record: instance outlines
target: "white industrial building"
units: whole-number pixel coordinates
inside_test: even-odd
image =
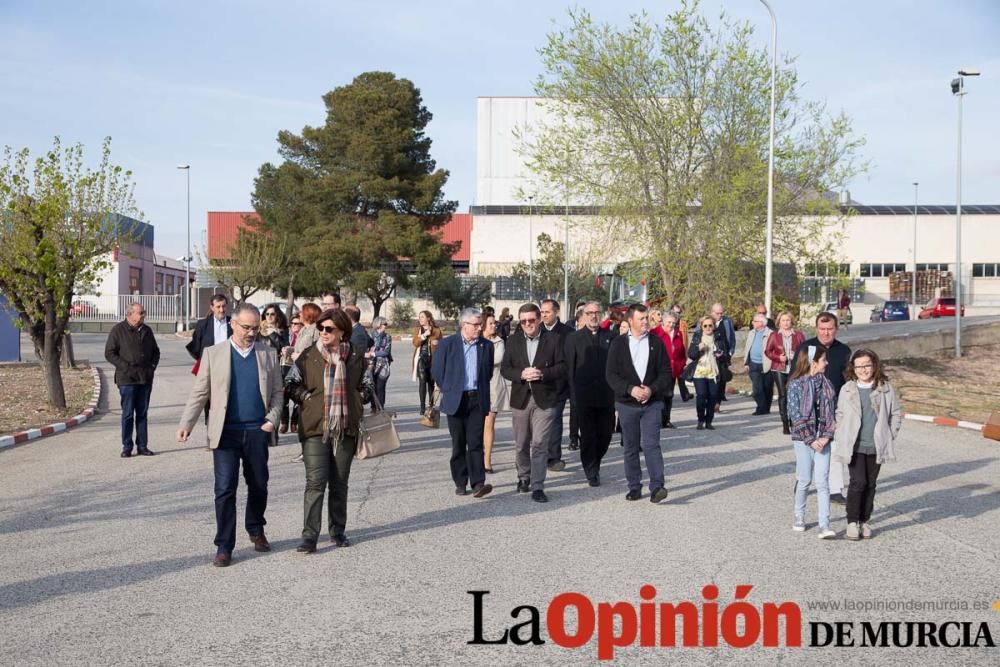
[[[530,133],[532,125],[546,118],[544,99],[519,97],[484,97],[477,99],[477,187],[470,243],[470,273],[507,276],[511,265],[529,261],[533,238],[544,232],[561,241],[568,233],[572,258],[575,249],[601,247],[585,217],[597,213],[572,201],[561,202],[542,215],[539,201],[530,198],[537,186],[520,153],[515,132]],[[919,206],[915,217],[913,205],[872,206],[853,204],[851,214],[835,222],[844,229],[840,256],[829,260],[847,270],[850,276],[864,281],[864,303],[874,304],[889,297],[889,272],[930,269],[955,271],[955,206]],[[1000,206],[963,205],[962,212],[962,271],[963,300],[968,306],[967,314],[1000,312]],[[610,265],[632,257],[610,256],[604,258]],[[914,256],[914,225],[916,225],[916,251]]]

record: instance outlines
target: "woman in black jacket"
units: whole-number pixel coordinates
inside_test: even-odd
[[[729,355],[725,352],[727,348],[724,329],[716,328],[714,318],[709,315],[700,319],[699,326],[692,336],[688,351],[688,358],[696,362],[693,378],[696,394],[696,409],[698,420],[697,430],[714,430],[712,423],[719,400],[721,373],[728,372]]]
[[[287,318],[277,304],[272,303],[265,307],[262,314],[261,337],[262,342],[275,350],[281,365],[283,379],[287,374],[291,364],[290,351],[290,335]],[[286,401],[282,410],[280,426],[278,432],[283,433],[288,432],[289,416],[288,402]],[[277,432],[272,439],[272,446],[277,445]]]

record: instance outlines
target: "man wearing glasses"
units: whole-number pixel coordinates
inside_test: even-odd
[[[485,470],[483,438],[486,417],[490,410],[490,383],[494,362],[493,343],[481,337],[482,320],[480,310],[466,307],[460,314],[460,331],[441,340],[432,358],[431,373],[442,394],[440,408],[447,416],[452,443],[450,466],[456,495],[464,496],[468,493],[467,485],[471,485],[474,497],[481,498],[492,492],[492,485],[485,483]]]
[[[559,409],[560,395],[566,376],[566,368],[563,345],[558,334],[543,329],[539,307],[529,303],[521,306],[518,313],[519,330],[508,338],[501,364],[501,373],[511,384],[510,400],[515,442],[518,492],[531,492],[531,499],[540,503],[549,502],[543,489],[548,465],[550,436]]]
[[[611,342],[617,337],[610,329],[600,329],[602,309],[598,301],[584,303],[579,329],[568,337],[565,350],[568,379],[571,395],[571,406],[575,413],[580,433],[580,456],[583,469],[590,486],[595,487],[600,486],[600,465],[610,443],[614,426],[614,395],[606,379],[607,357]]]
[[[221,568],[230,565],[236,537],[236,495],[241,461],[248,489],[244,526],[257,552],[270,551],[270,545],[264,533],[265,517],[268,493],[268,445],[280,419],[284,392],[280,367],[275,351],[256,340],[260,327],[260,312],[255,306],[244,302],[237,309],[232,319],[233,333],[228,345],[216,345],[204,350],[196,380],[181,418],[177,435],[178,442],[186,442],[205,404],[211,400],[217,408],[211,412],[208,427],[208,441],[213,454],[217,532],[215,540],[217,552],[212,564]]]
[[[639,453],[643,452],[647,470],[650,480],[651,502],[658,503],[668,498],[664,478],[664,467],[660,442],[660,432],[665,391],[672,388],[670,362],[663,343],[657,336],[650,336],[648,332],[647,307],[641,304],[633,304],[628,308],[627,318],[629,329],[627,335],[618,336],[610,345],[607,362],[606,379],[613,391],[623,436],[625,472],[629,489],[626,499],[634,502],[642,497],[642,476]]]
[[[152,331],[144,322],[146,313],[141,303],[131,303],[125,320],[113,327],[106,342],[105,359],[115,367],[114,380],[119,389],[121,401],[122,458],[132,457],[133,444],[140,456],[151,456],[155,454],[148,446],[147,414],[154,374],[160,358],[160,351]],[[133,442],[133,424],[135,429],[135,438]]]

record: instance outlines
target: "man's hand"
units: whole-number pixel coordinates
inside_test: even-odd
[[[183,443],[187,441],[190,434],[187,430],[183,429],[179,429],[176,434],[176,440]]]
[[[817,439],[812,443],[811,447],[817,452],[821,452],[826,445],[829,441],[829,438],[825,437],[822,437]]]
[[[521,371],[521,379],[529,382],[541,380],[542,376],[541,370],[533,367],[527,367]]]
[[[651,396],[651,390],[647,387],[641,385],[633,387],[630,391],[630,395],[639,403],[644,403],[648,401]]]
[[[270,421],[265,421],[263,425],[261,426],[261,430],[267,433],[272,433],[274,430],[274,426]]]

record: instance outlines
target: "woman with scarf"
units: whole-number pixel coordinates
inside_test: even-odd
[[[696,397],[696,410],[698,421],[696,430],[714,430],[713,420],[720,393],[720,371],[729,363],[729,355],[725,353],[724,334],[721,329],[716,330],[715,319],[709,314],[699,320],[699,330],[692,335],[688,351],[688,359],[697,362],[694,370],[693,381]]]
[[[793,328],[793,315],[788,311],[782,311],[777,318],[778,329],[767,336],[764,348],[764,353],[771,361],[771,371],[774,383],[778,390],[779,410],[783,426],[783,434],[790,435],[790,424],[787,408],[787,386],[792,368],[792,361],[797,350],[805,340],[804,333]]]
[[[326,490],[329,485],[328,524],[331,541],[338,547],[351,546],[346,534],[348,483],[352,461],[356,452],[358,429],[367,397],[362,396],[362,379],[366,364],[365,350],[357,350],[349,343],[353,323],[343,310],[327,309],[317,319],[318,342],[304,350],[296,360],[286,379],[288,392],[293,401],[300,406],[298,435],[302,443],[306,474],[306,485],[304,495],[304,525],[301,544],[296,548],[299,553],[314,553],[321,529],[322,507]]]
[[[819,540],[835,537],[836,533],[830,528],[830,494],[829,479],[831,444],[835,429],[835,390],[824,374],[827,365],[826,348],[819,346],[809,346],[804,354],[797,355],[794,369],[790,377],[787,392],[788,412],[791,423],[791,435],[796,457],[796,477],[793,530],[799,532],[807,530],[804,518],[807,492],[811,480],[815,477],[818,508]]]

